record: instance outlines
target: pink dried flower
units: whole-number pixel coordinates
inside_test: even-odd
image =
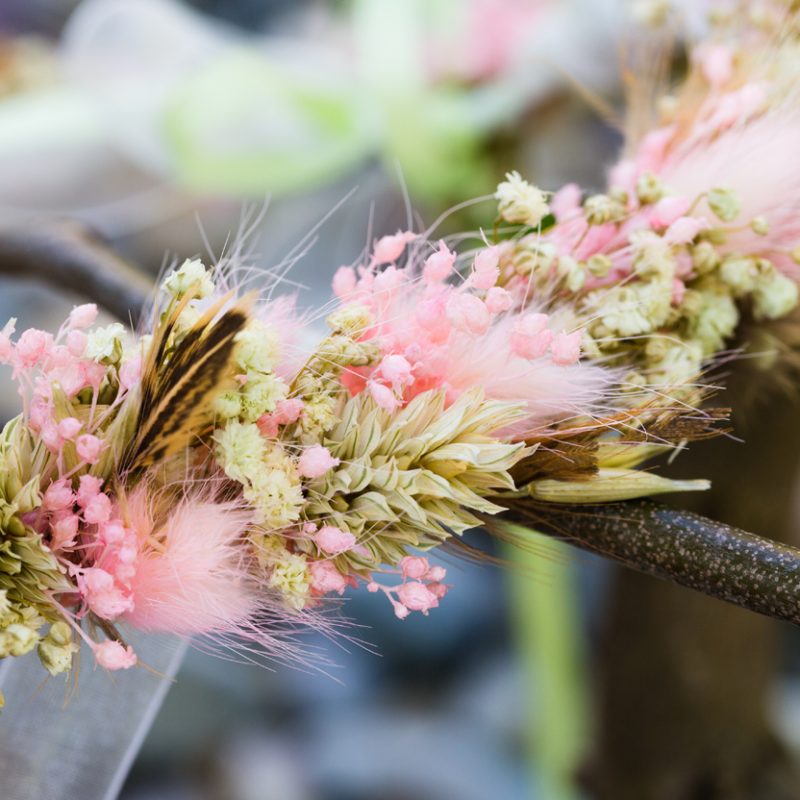
[[[454,293],[449,297],[446,307],[447,318],[456,330],[468,333],[477,336],[481,336],[487,332],[491,323],[491,317],[485,303],[474,295],[463,293]]]
[[[683,216],[674,221],[669,227],[664,235],[664,240],[670,244],[677,245],[686,244],[694,240],[700,231],[709,226],[705,220],[686,216]]]
[[[340,298],[346,297],[355,291],[357,282],[355,272],[352,267],[342,266],[336,270],[333,277],[332,286],[334,294]]]
[[[108,640],[101,643],[93,644],[92,647],[93,653],[98,664],[108,670],[114,670],[127,669],[135,666],[138,660],[136,655],[130,646],[126,647],[116,641]]]
[[[50,525],[52,537],[51,545],[54,550],[58,550],[65,547],[71,547],[77,534],[79,525],[79,519],[78,515],[65,510],[53,520]]]
[[[582,335],[580,331],[576,331],[571,333],[560,333],[554,336],[551,345],[551,357],[554,363],[561,365],[569,365],[577,363],[580,357]]]
[[[82,434],[76,440],[76,447],[77,453],[80,459],[90,464],[96,463],[99,459],[100,454],[103,448],[103,443],[101,439],[91,434]]]
[[[263,436],[270,438],[274,438],[278,433],[279,426],[295,423],[300,417],[304,407],[303,401],[298,398],[289,398],[277,402],[275,411],[271,414],[264,414],[257,420],[257,424]]]
[[[367,381],[367,388],[372,398],[379,407],[389,412],[394,412],[401,404],[401,402],[390,388],[374,380]]]
[[[311,589],[316,596],[320,596],[334,592],[340,595],[344,592],[348,584],[347,577],[340,572],[332,561],[326,560],[312,561],[309,567]]]
[[[309,478],[316,478],[321,476],[340,463],[340,459],[332,457],[328,449],[321,445],[313,445],[305,450],[299,458],[297,467],[301,476]]]
[[[403,280],[403,273],[394,266],[389,266],[376,274],[374,277],[373,290],[376,295],[388,294],[393,292],[399,287]]]
[[[580,187],[574,183],[569,183],[564,186],[554,194],[549,207],[559,223],[578,213],[580,209],[581,198],[582,194]]]
[[[672,283],[671,302],[673,306],[679,306],[683,301],[686,291],[686,286],[682,280],[675,278]]]
[[[16,345],[15,352],[17,363],[22,368],[31,368],[35,366],[46,357],[53,345],[53,338],[51,334],[40,330],[31,328],[24,331],[21,335]]]
[[[50,484],[44,494],[42,500],[43,507],[47,510],[54,511],[65,509],[73,506],[75,502],[75,495],[69,483],[66,479],[59,479]]]
[[[0,332],[0,363],[9,364],[13,355],[13,345],[10,338],[15,329],[15,319],[10,319]]]
[[[111,502],[108,496],[102,493],[98,493],[91,498],[83,508],[83,517],[86,522],[90,524],[97,524],[106,522],[110,519],[112,510],[111,506]]]
[[[142,360],[139,355],[122,363],[119,369],[119,379],[121,386],[128,391],[138,384],[141,378],[142,368]]]
[[[410,579],[421,579],[426,576],[430,569],[430,565],[427,558],[419,556],[407,556],[400,561],[399,565],[402,575],[405,580]]]
[[[301,416],[304,406],[303,401],[299,398],[288,398],[277,402],[274,415],[278,420],[280,424],[291,424],[297,421]]]
[[[425,282],[430,284],[439,283],[445,280],[452,274],[456,258],[456,254],[448,249],[444,242],[440,240],[438,250],[426,259],[423,269],[423,278]]]
[[[134,605],[132,597],[121,587],[117,583],[113,575],[100,567],[89,567],[78,578],[78,585],[83,597],[93,612],[102,618],[112,620],[133,609]]]
[[[434,294],[423,297],[416,305],[413,311],[414,317],[420,328],[424,330],[430,340],[434,343],[443,342],[450,336],[451,328],[446,312],[447,295],[443,290]]]
[[[549,319],[548,315],[539,313],[531,313],[520,317],[516,322],[511,333],[510,341],[513,352],[525,359],[535,359],[544,356],[549,348],[553,338],[553,334],[547,327]]]
[[[84,355],[88,341],[88,337],[87,334],[80,330],[70,330],[67,335],[66,340],[67,344],[67,348],[74,357],[81,357]]]
[[[706,45],[699,47],[696,53],[696,58],[700,64],[703,75],[712,87],[718,89],[730,81],[733,73],[733,53],[728,46],[716,43],[711,43]]]
[[[319,529],[314,536],[314,541],[321,551],[329,555],[337,555],[351,549],[356,543],[356,538],[351,532],[342,530],[338,527],[326,525]]]
[[[498,314],[507,311],[512,307],[513,299],[510,293],[503,288],[494,286],[487,293],[485,301],[486,306],[491,314]]]
[[[46,421],[50,418],[51,412],[48,401],[43,397],[37,394],[34,394],[29,412],[29,417],[28,421],[31,427],[35,431],[39,431]]]
[[[72,441],[78,434],[82,427],[82,423],[77,418],[71,417],[67,417],[59,421],[58,426],[58,431],[61,437],[65,440]]]
[[[399,259],[408,243],[416,239],[417,235],[411,232],[398,231],[396,234],[384,236],[376,242],[373,252],[372,259],[372,265],[378,265],[395,262]]]
[[[60,345],[54,345],[50,351],[46,363],[44,367],[47,372],[53,369],[60,369],[72,367],[74,363],[74,357],[67,347]]]
[[[41,426],[39,433],[42,441],[49,450],[56,452],[60,449],[63,443],[57,425],[52,419],[47,418]]]
[[[489,247],[482,250],[476,255],[474,265],[474,270],[471,278],[471,282],[474,287],[481,290],[487,290],[495,286],[500,274],[499,265],[499,257],[497,247]]]
[[[93,324],[97,318],[98,312],[96,304],[91,303],[77,306],[73,308],[69,316],[69,326],[72,328],[86,328]]]
[[[101,491],[103,480],[97,477],[89,475],[82,475],[79,480],[79,488],[77,494],[77,502],[79,506],[84,507]]]
[[[399,391],[414,382],[411,366],[406,358],[400,355],[394,354],[389,354],[382,359],[377,370],[385,380],[392,385],[395,391]]]
[[[439,605],[437,596],[423,583],[415,581],[411,581],[400,585],[397,589],[397,598],[401,604],[411,611],[420,611],[426,616],[430,609],[437,607]]]
[[[691,202],[688,198],[680,196],[669,196],[663,198],[656,203],[649,216],[649,224],[655,228],[666,228],[679,218],[686,214],[691,206]]]
[[[117,545],[122,543],[128,534],[127,529],[120,520],[111,520],[98,525],[98,538],[106,545]]]
[[[447,593],[450,587],[441,583],[437,582],[429,582],[427,585],[428,590],[438,599],[436,600],[441,600]]]

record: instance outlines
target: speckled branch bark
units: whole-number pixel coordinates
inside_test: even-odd
[[[152,290],[152,278],[122,258],[83,227],[74,223],[49,223],[34,227],[0,229],[0,274],[20,279],[37,279],[51,287],[63,289],[94,302],[121,320],[137,322],[146,307]]]
[[[625,503],[593,506],[551,507],[518,505],[511,510],[510,517],[543,533],[563,539],[578,547],[605,556],[639,571],[666,579],[714,597],[771,617],[800,624],[800,550],[713,521],[691,512],[677,510],[646,500]]]

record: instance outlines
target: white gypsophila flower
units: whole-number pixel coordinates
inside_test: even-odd
[[[223,420],[227,420],[239,417],[242,411],[242,404],[241,395],[236,390],[231,390],[219,394],[214,401],[213,408],[216,415]]]
[[[669,340],[652,340],[664,342],[657,359],[653,359],[648,371],[648,379],[651,384],[665,386],[679,386],[696,381],[702,369],[703,357],[702,347],[696,342],[677,342]],[[648,344],[648,356],[656,355],[651,352]]]
[[[644,282],[627,287],[618,287],[606,293],[598,310],[601,322],[611,333],[623,337],[635,336],[651,332],[664,323],[669,315],[671,288],[670,283],[662,280],[654,280],[650,282]]]
[[[691,252],[692,262],[695,272],[699,275],[704,275],[710,273],[720,265],[720,257],[719,253],[712,243],[707,241],[702,241],[693,246]]]
[[[241,391],[241,412],[246,421],[254,422],[263,415],[274,411],[277,403],[288,395],[288,385],[275,374],[268,374],[250,373],[246,382]]]
[[[756,260],[738,255],[732,255],[724,258],[719,269],[719,276],[723,283],[730,288],[734,296],[740,297],[753,291],[758,277],[758,270]]]
[[[725,287],[717,284],[712,284],[699,290],[700,307],[691,322],[692,333],[695,339],[702,346],[704,355],[708,356],[713,354],[723,347],[725,340],[732,335],[739,320],[739,312],[733,299]]]
[[[315,441],[321,433],[332,428],[338,421],[335,411],[336,402],[334,398],[321,394],[309,398],[305,403],[300,423],[302,433],[301,438],[304,444]]]
[[[656,276],[672,279],[675,271],[675,260],[668,243],[660,236],[649,231],[636,231],[630,235],[630,242],[634,250],[633,266],[636,273],[642,276]]]
[[[545,216],[549,213],[549,207],[543,192],[523,179],[518,172],[513,171],[506,174],[506,180],[498,185],[495,196],[498,201],[498,210],[502,218],[508,222],[526,224],[532,227],[537,227]]]
[[[301,610],[305,605],[309,592],[310,584],[307,559],[299,554],[294,554],[287,551],[285,556],[274,562],[272,568],[269,579],[269,586],[280,592],[286,604],[297,610]]]
[[[272,371],[280,355],[280,340],[276,331],[259,320],[252,320],[244,330],[237,334],[236,339],[237,344],[236,355],[237,362],[242,371],[246,373],[251,371],[267,373]]]
[[[304,502],[301,481],[294,461],[279,443],[276,442],[265,448],[265,453],[260,470],[252,478],[250,487],[244,490],[245,496],[256,508],[259,513],[261,524],[266,528],[275,530],[283,528],[298,520]]]
[[[123,350],[123,338],[126,333],[125,327],[120,323],[113,323],[106,326],[102,326],[89,331],[86,348],[84,353],[85,357],[99,362],[106,359],[117,360],[121,357]]]
[[[193,287],[196,291],[196,296],[201,299],[211,294],[214,290],[214,284],[208,271],[200,259],[186,259],[179,269],[172,271],[165,279],[162,284],[162,288],[178,298],[182,297]]]
[[[326,323],[332,331],[339,331],[351,335],[359,334],[368,328],[373,322],[373,316],[371,311],[363,305],[355,304],[349,304],[335,311],[326,318]]]
[[[175,328],[176,332],[180,334],[186,332],[190,329],[199,321],[202,316],[202,312],[195,305],[189,304],[181,312],[176,321]]]
[[[284,528],[300,519],[300,514],[304,501],[301,484],[295,470],[288,464],[278,467],[265,466],[253,477],[251,485],[245,488],[243,495],[255,508],[259,516],[259,523],[268,530],[278,530]]]
[[[244,483],[248,483],[256,476],[262,468],[266,450],[266,445],[259,429],[254,423],[242,423],[235,419],[231,419],[223,428],[217,430],[214,435],[215,449],[216,458],[228,476],[234,480]]]
[[[795,282],[776,270],[772,269],[760,277],[753,292],[754,306],[754,313],[757,318],[764,319],[777,319],[787,314],[798,305],[798,288]]]

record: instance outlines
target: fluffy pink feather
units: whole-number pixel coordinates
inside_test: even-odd
[[[515,327],[538,307],[553,313],[538,315],[546,320],[548,341],[568,334],[575,325],[570,314],[551,308],[546,299],[523,310],[493,305],[490,301],[492,291],[501,292],[512,303],[511,296],[502,289],[490,289],[485,301],[471,291],[477,274],[458,284],[446,281],[452,274],[452,265],[431,277],[428,268],[419,265],[420,254],[412,252],[409,266],[404,269],[391,268],[376,275],[365,271],[357,284],[351,276],[346,299],[369,306],[376,322],[370,333],[380,345],[383,356],[401,356],[410,369],[408,380],[387,381],[382,366],[355,370],[342,379],[353,394],[369,388],[375,397],[378,390],[391,401],[390,387],[405,401],[426,390],[444,389],[450,402],[470,388],[480,385],[488,398],[525,402],[529,413],[518,432],[531,433],[572,416],[593,416],[609,403],[610,391],[619,376],[611,369],[578,362],[578,350],[570,360],[556,359],[548,344],[538,356],[525,357],[514,349]],[[392,385],[375,386],[376,379]],[[453,304],[469,300],[462,308]]]
[[[140,548],[135,575],[131,583],[134,606],[125,619],[142,630],[163,631],[186,635],[236,631],[254,615],[258,607],[254,582],[249,576],[242,554],[241,539],[253,522],[253,511],[232,502],[216,502],[208,496],[190,496],[181,501],[160,528],[155,528],[147,488],[141,485],[130,496],[128,506],[128,524],[136,530]]]
[[[667,158],[662,168],[661,176],[666,184],[685,197],[694,198],[712,187],[723,187],[735,190],[741,202],[741,211],[735,222],[743,228],[731,234],[724,248],[731,252],[761,253],[784,271],[798,278],[798,268],[788,254],[800,241],[800,161],[796,156],[797,145],[800,140],[800,115],[790,108],[778,107],[729,129],[711,142],[701,141],[688,148],[679,148],[675,154]],[[763,216],[770,226],[767,236],[757,236],[747,224],[756,216]],[[705,216],[711,224],[719,224],[703,201],[694,216]]]
[[[613,370],[578,363],[568,366],[557,365],[550,358],[524,359],[515,354],[509,345],[512,329],[516,320],[514,315],[507,315],[497,320],[486,335],[470,340],[454,337],[440,353],[441,380],[458,394],[474,386],[482,386],[487,396],[495,399],[526,402],[528,415],[521,424],[525,432],[531,432],[573,416],[577,417],[599,413],[603,402],[608,403],[611,389],[618,376]]]

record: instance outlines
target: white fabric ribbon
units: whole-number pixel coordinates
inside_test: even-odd
[[[80,655],[80,669],[67,679],[47,677],[35,660],[35,655],[0,661],[0,686],[6,697],[6,707],[0,715],[0,797],[4,800],[115,800],[181,664],[187,644],[174,639],[140,634],[128,637],[141,662],[158,674],[141,667],[113,673],[95,667],[93,656],[84,645]]]

